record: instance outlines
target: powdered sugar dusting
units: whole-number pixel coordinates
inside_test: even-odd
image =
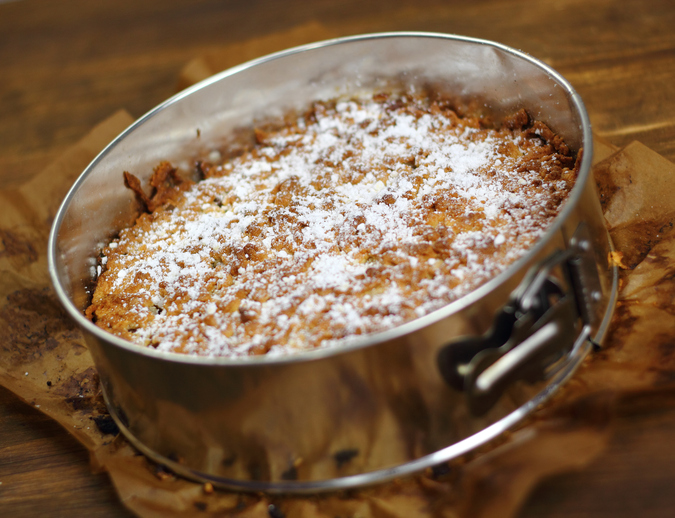
[[[207,168],[206,178],[166,207],[140,217],[136,226],[126,230],[105,251],[106,258],[94,297],[98,324],[136,343],[164,350],[209,355],[285,354],[309,348],[334,346],[346,337],[378,331],[424,315],[473,290],[521,255],[544,231],[574,182],[573,161],[555,152],[550,144],[522,130],[484,129],[479,118],[459,118],[450,108],[427,98],[394,95],[319,103],[296,123],[258,132],[259,144],[241,156]],[[221,153],[213,152],[209,158],[219,159]]]

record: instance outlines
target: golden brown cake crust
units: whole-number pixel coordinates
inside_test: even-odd
[[[441,307],[476,288],[523,254],[557,214],[576,179],[575,161],[564,142],[541,122],[531,122],[524,110],[513,115],[498,129],[484,127],[484,119],[458,116],[448,104],[423,94],[381,95],[317,103],[294,122],[256,130],[257,146],[223,163],[199,163],[205,179],[193,185],[180,184],[170,164],[158,168],[172,187],[162,200],[143,200],[150,212],[142,214],[134,227],[125,230],[102,252],[102,269],[88,314],[101,327],[135,343],[168,351],[210,355],[280,354],[317,347],[330,347],[349,337],[374,332],[404,323]]]

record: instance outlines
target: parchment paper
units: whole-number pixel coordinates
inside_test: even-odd
[[[675,215],[675,166],[636,141],[620,151],[596,138],[595,172],[606,217],[618,250],[615,259],[622,269],[620,299],[604,348],[589,357],[571,381],[554,398],[516,430],[476,453],[419,475],[366,489],[309,497],[272,497],[218,491],[178,478],[138,455],[117,431],[102,402],[95,369],[80,333],[62,311],[51,289],[46,268],[46,242],[51,221],[62,198],[91,158],[131,122],[129,114],[120,112],[106,120],[37,177],[19,188],[0,192],[0,383],[63,425],[90,450],[93,468],[107,470],[123,503],[139,516],[208,516],[329,518],[340,517],[513,517],[535,484],[550,475],[584,467],[604,449],[611,435],[612,421],[626,409],[625,400],[653,392],[660,397],[640,399],[658,405],[675,393],[675,234],[672,230]],[[181,74],[182,85],[214,72],[212,65],[232,58],[238,51],[244,59],[316,38],[323,28],[313,24],[282,34],[224,49],[219,62],[215,54],[190,65]]]

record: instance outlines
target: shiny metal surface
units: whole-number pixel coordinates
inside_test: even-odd
[[[97,157],[73,186],[55,219],[49,243],[49,266],[56,292],[70,315],[83,329],[98,370],[109,409],[127,437],[143,452],[184,475],[235,489],[303,492],[335,489],[377,482],[422,469],[465,453],[508,429],[550,395],[574,370],[595,341],[601,341],[614,305],[616,273],[607,262],[610,245],[591,175],[592,136],[584,105],[569,84],[552,69],[528,56],[495,43],[441,34],[393,33],[332,40],[285,51],[228,70],[175,96],[133,124]],[[91,270],[102,244],[134,219],[133,194],[123,186],[122,171],[128,171],[145,181],[160,159],[180,163],[223,143],[231,133],[314,100],[393,84],[430,84],[461,99],[475,101],[497,119],[522,107],[562,136],[573,150],[584,150],[579,178],[569,200],[547,233],[526,255],[476,291],[422,318],[391,330],[353,340],[340,349],[312,351],[285,358],[258,357],[241,360],[197,358],[140,348],[102,331],[83,317],[92,280]],[[470,412],[463,394],[447,385],[436,362],[439,350],[461,336],[483,334],[530,267],[566,246],[582,221],[587,226],[600,280],[600,296],[593,325],[584,326],[575,339],[572,351],[553,367],[546,380],[532,384],[516,381],[484,416],[477,417]]]

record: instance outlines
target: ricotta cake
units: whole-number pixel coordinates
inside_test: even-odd
[[[150,182],[151,194],[146,194],[137,178],[125,172],[125,180],[145,209],[133,227],[125,229],[102,250],[92,302],[86,313],[98,326],[138,345],[165,351],[211,356],[283,355],[310,349],[339,346],[348,339],[397,326],[431,312],[464,295],[504,270],[540,237],[561,208],[577,177],[577,158],[547,126],[520,110],[496,127],[486,118],[465,113],[431,93],[389,93],[315,102],[307,112],[255,129],[255,143],[226,160],[227,150],[214,151],[195,165],[202,178],[194,183],[169,163],[159,163]]]

